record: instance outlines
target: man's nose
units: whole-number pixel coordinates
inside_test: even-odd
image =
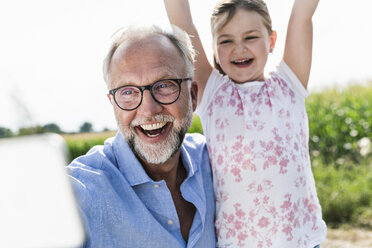
[[[141,105],[139,107],[138,111],[140,111],[140,114],[144,116],[153,116],[153,115],[161,112],[163,108],[161,104],[155,101],[155,100],[152,96],[149,90],[144,90],[143,92],[143,96]]]

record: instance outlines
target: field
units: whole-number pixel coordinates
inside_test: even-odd
[[[372,132],[372,81],[363,85],[353,85],[346,88],[335,88],[313,93],[307,100],[307,109],[309,118],[310,136],[309,145],[314,175],[319,199],[321,203],[324,218],[330,230],[327,241],[322,247],[331,248],[346,247],[355,248],[372,247],[372,154],[371,150]],[[102,144],[106,138],[115,135],[114,131],[109,133],[65,135],[72,159],[84,153],[95,144]],[[190,132],[202,132],[200,121],[196,115]]]

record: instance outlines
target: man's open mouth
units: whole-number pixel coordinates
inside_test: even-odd
[[[248,65],[252,63],[253,62],[253,58],[249,59],[242,59],[231,61],[231,63],[233,63],[235,65]]]
[[[156,123],[148,124],[144,124],[137,126],[138,129],[147,136],[151,138],[157,137],[158,136],[163,133],[166,128],[170,125],[170,122],[158,122]]]

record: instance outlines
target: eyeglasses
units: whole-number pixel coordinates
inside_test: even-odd
[[[126,111],[130,111],[135,109],[139,107],[142,102],[144,90],[149,90],[153,98],[157,103],[165,105],[171,104],[175,102],[179,98],[181,89],[181,82],[191,80],[191,78],[184,78],[182,79],[168,79],[160,80],[152,84],[144,86],[137,86],[127,85],[123,86],[113,89],[109,90],[109,94],[113,96],[115,102],[119,108]]]

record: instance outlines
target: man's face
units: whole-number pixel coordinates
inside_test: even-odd
[[[116,105],[111,96],[111,102],[113,105],[116,119],[120,130],[126,140],[136,155],[146,163],[155,164],[161,164],[167,161],[179,150],[184,136],[191,124],[192,116],[196,93],[193,86],[191,95],[188,85],[191,83],[186,81],[181,84],[181,91],[179,99],[175,102],[169,105],[163,105],[156,102],[152,97],[148,90],[143,91],[143,99],[141,104],[137,109],[130,111],[126,111],[122,110]],[[111,89],[126,85],[143,86],[151,84],[159,80],[174,78],[186,78],[186,66],[176,47],[165,37],[158,35],[153,35],[139,41],[127,42],[121,45],[116,51],[112,59],[109,72],[110,88]]]

